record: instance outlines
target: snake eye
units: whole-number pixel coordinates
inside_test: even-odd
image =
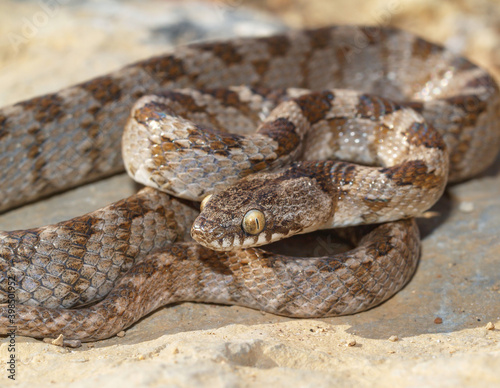
[[[203,210],[206,204],[210,199],[212,195],[213,194],[210,194],[208,195],[204,198],[200,204],[200,211],[204,211]]]
[[[244,217],[242,223],[242,227],[245,232],[249,234],[254,235],[260,233],[264,229],[265,225],[265,218],[264,214],[260,211],[254,209],[247,212]]]

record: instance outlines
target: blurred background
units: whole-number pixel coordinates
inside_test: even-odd
[[[487,68],[500,78],[500,2],[495,0],[234,0],[175,1],[166,0],[101,0],[3,0],[0,5],[0,101],[2,105],[59,88],[117,68],[132,61],[159,54],[173,46],[195,40],[246,35],[264,35],[280,29],[314,27],[335,24],[363,24],[399,27],[418,34],[429,40],[443,44]]]

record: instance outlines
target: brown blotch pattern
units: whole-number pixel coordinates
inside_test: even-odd
[[[174,81],[187,74],[182,60],[172,55],[169,56],[157,57],[146,60],[147,61],[140,62],[132,66],[137,66],[141,67],[153,78],[161,85],[169,81]]]
[[[378,42],[383,41],[386,36],[387,30],[382,30],[381,28],[373,27],[363,27],[359,30],[363,33],[367,40],[368,44],[372,45],[375,44],[380,43]]]
[[[412,185],[419,188],[430,189],[441,186],[443,181],[443,177],[437,175],[432,172],[431,173],[427,172],[428,168],[425,162],[420,160],[412,160],[395,166],[381,169],[379,171],[384,174],[398,186]]]
[[[414,122],[408,129],[405,133],[408,143],[417,146],[423,146],[427,148],[437,148],[441,150],[445,149],[446,145],[442,137],[435,129],[431,127],[426,123],[422,123]]]
[[[180,105],[187,112],[200,112],[205,113],[206,111],[205,107],[199,105],[191,95],[185,93],[173,91],[164,91],[161,95],[175,103],[176,105]],[[171,108],[167,108],[167,112],[172,110]]]
[[[235,134],[221,132],[195,124],[195,128],[187,129],[186,137],[189,142],[188,149],[197,149],[204,153],[212,155],[229,156],[231,149],[240,147],[242,136]],[[154,144],[151,146],[154,161],[157,166],[161,165],[168,169],[168,161],[163,154],[172,152],[181,153],[185,150],[185,147],[177,142],[166,137],[162,137],[162,144]]]
[[[278,142],[278,147],[275,153],[279,156],[288,155],[297,149],[300,145],[301,139],[297,133],[295,124],[285,118],[279,118],[271,122],[267,122],[260,128],[259,132],[268,136],[277,142]]]
[[[171,108],[164,104],[152,101],[147,103],[138,109],[134,110],[134,117],[136,121],[140,123],[145,125],[152,121],[158,121],[163,119],[166,114],[176,117],[175,112]]]
[[[273,57],[280,57],[285,55],[288,51],[291,44],[289,40],[286,36],[273,36],[263,40],[267,46],[269,54]]]
[[[385,208],[389,207],[391,203],[391,201],[389,198],[388,200],[375,198],[365,198],[367,197],[363,198],[363,203],[370,209],[372,213],[376,213]]]
[[[8,130],[6,129],[7,123],[7,117],[3,115],[0,114],[0,139],[1,139],[9,134]]]
[[[240,107],[240,99],[238,93],[229,89],[221,88],[214,89],[209,89],[204,92],[209,94],[226,106]]]
[[[310,45],[313,50],[325,48],[329,46],[331,39],[332,28],[322,28],[320,29],[306,31],[306,35],[308,36]]]
[[[388,239],[382,239],[375,241],[374,241],[368,245],[367,250],[367,256],[372,257],[376,257],[387,256],[394,248],[394,247],[390,242],[390,238],[386,238]]]
[[[101,127],[95,120],[89,119],[85,121],[82,121],[80,125],[81,125],[82,129],[84,129],[89,137],[89,138],[94,139],[98,137],[101,132]],[[93,152],[94,150],[97,154],[99,151],[95,149],[94,148]]]
[[[348,186],[352,184],[355,180],[357,167],[354,164],[346,162],[339,161],[333,162],[330,166],[329,174],[327,174],[331,180],[333,185],[337,187]]]
[[[39,146],[35,144],[31,147],[30,148],[27,155],[29,159],[33,159],[37,157],[40,153],[40,151],[41,151]]]
[[[258,60],[252,61],[252,64],[255,71],[259,76],[263,76],[268,70],[269,68],[269,61],[265,59],[260,59],[262,60]]]
[[[57,94],[51,94],[42,96],[16,104],[22,106],[25,110],[29,110],[33,111],[34,119],[41,124],[48,124],[52,122],[56,121],[60,118],[65,116],[64,105],[63,107],[64,102],[61,97]]]
[[[459,96],[447,98],[446,101],[450,104],[459,107],[466,115],[462,117],[461,124],[463,126],[474,126],[476,123],[480,114],[487,110],[488,102],[481,100],[479,97],[470,95],[462,95],[464,96]]]
[[[272,89],[264,87],[254,87],[251,89],[253,93],[255,93],[261,96],[270,101],[272,101],[274,106],[276,106],[280,103],[285,101],[289,101],[292,99],[289,94],[287,89],[283,88],[272,88]]]
[[[232,43],[228,42],[219,42],[215,43],[205,43],[201,45],[194,46],[204,51],[208,51],[212,53],[223,61],[225,65],[230,66],[234,64],[238,64],[242,62],[243,58],[241,54],[239,54],[237,49]]]
[[[120,98],[122,93],[119,85],[113,78],[108,76],[103,76],[105,77],[100,77],[82,84],[81,87],[86,90],[98,101],[103,105],[105,105],[109,103],[118,101]]]
[[[188,138],[192,143],[194,148],[202,144],[204,146],[215,145],[214,149],[222,149],[217,145],[223,144],[225,148],[229,149],[239,147],[242,140],[243,136],[237,134],[221,132],[213,129],[200,126],[196,126],[196,130],[188,130]]]
[[[451,60],[450,65],[451,66],[455,68],[456,70],[463,71],[471,70],[477,68],[477,66],[467,59],[462,57],[456,57]]]
[[[231,148],[237,147],[238,143],[237,139],[231,135],[227,136],[222,136],[218,135],[214,132],[209,131],[205,128],[200,126],[196,126],[196,130],[188,130],[189,134],[188,138],[192,145],[192,148],[203,148],[207,153],[212,154],[223,156],[229,156]],[[204,133],[206,132],[211,134],[209,142],[210,142],[210,146],[207,144],[199,143],[199,133]]]
[[[424,109],[424,104],[423,102],[415,101],[407,102],[403,102],[399,101],[398,104],[401,106],[410,108],[414,110],[419,113],[422,113]]]
[[[324,161],[320,162],[308,161],[294,162],[279,177],[275,179],[276,182],[281,181],[293,180],[298,178],[307,177],[317,182],[322,190],[327,193],[332,193],[336,191],[336,188],[333,184],[330,174],[332,167],[336,162],[332,161]]]
[[[335,98],[333,92],[326,91],[324,92],[317,92],[308,94],[295,99],[294,100],[301,110],[303,114],[312,125],[323,119],[324,119],[325,115],[331,110],[332,103]]]
[[[498,91],[498,87],[494,81],[490,76],[486,75],[484,75],[484,76],[471,79],[466,83],[466,87],[474,87],[472,88],[481,87],[485,87],[494,91]]]
[[[439,46],[436,45],[417,37],[413,40],[412,50],[413,56],[419,59],[424,61],[428,59],[431,55],[437,51],[442,50]]]
[[[332,161],[331,160],[318,162],[312,161],[304,161],[293,163],[285,171],[276,181],[297,179],[298,178],[307,177],[317,182],[322,191],[329,194],[334,202],[337,200],[340,186],[351,183],[354,179],[356,166],[349,163]]]
[[[359,117],[371,119],[377,119],[401,109],[401,106],[394,102],[385,98],[378,96],[368,94],[364,94],[359,97],[359,102],[357,106],[356,105],[357,114]]]

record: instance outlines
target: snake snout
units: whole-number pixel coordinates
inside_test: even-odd
[[[225,242],[227,235],[227,230],[222,226],[218,223],[207,219],[201,216],[199,216],[194,222],[191,228],[191,235],[194,240],[203,245],[211,249],[218,250],[226,250],[224,242]]]

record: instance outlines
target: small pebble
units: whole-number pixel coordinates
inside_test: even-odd
[[[495,325],[491,322],[488,322],[486,326],[486,329],[489,330],[493,330],[495,329]]]
[[[121,338],[125,336],[126,335],[125,331],[121,331],[115,335],[120,338]]]
[[[63,347],[76,348],[81,347],[81,341],[79,340],[65,340],[63,335],[61,333],[56,339],[50,338],[45,338],[44,337],[43,342],[51,344],[57,346]]]
[[[459,204],[459,209],[461,212],[468,213],[472,212],[474,209],[474,203],[472,202],[464,201]]]
[[[442,324],[443,322],[442,318],[438,317],[436,317],[434,321],[435,324]]]
[[[64,342],[64,337],[61,333],[57,338],[51,341],[51,345],[52,344],[56,346],[63,346]]]
[[[83,357],[79,359],[73,359],[68,362],[77,363],[85,363],[89,361],[90,360],[86,357]]]
[[[81,347],[82,345],[80,340],[64,340],[63,346],[65,347],[76,348]]]
[[[398,341],[399,339],[397,335],[393,335],[389,337],[389,341],[394,342]]]
[[[353,347],[357,344],[356,341],[357,340],[352,340],[348,342],[347,345],[349,347]]]
[[[432,218],[437,217],[441,214],[440,213],[435,211],[426,211],[419,217],[423,218],[428,219]]]

